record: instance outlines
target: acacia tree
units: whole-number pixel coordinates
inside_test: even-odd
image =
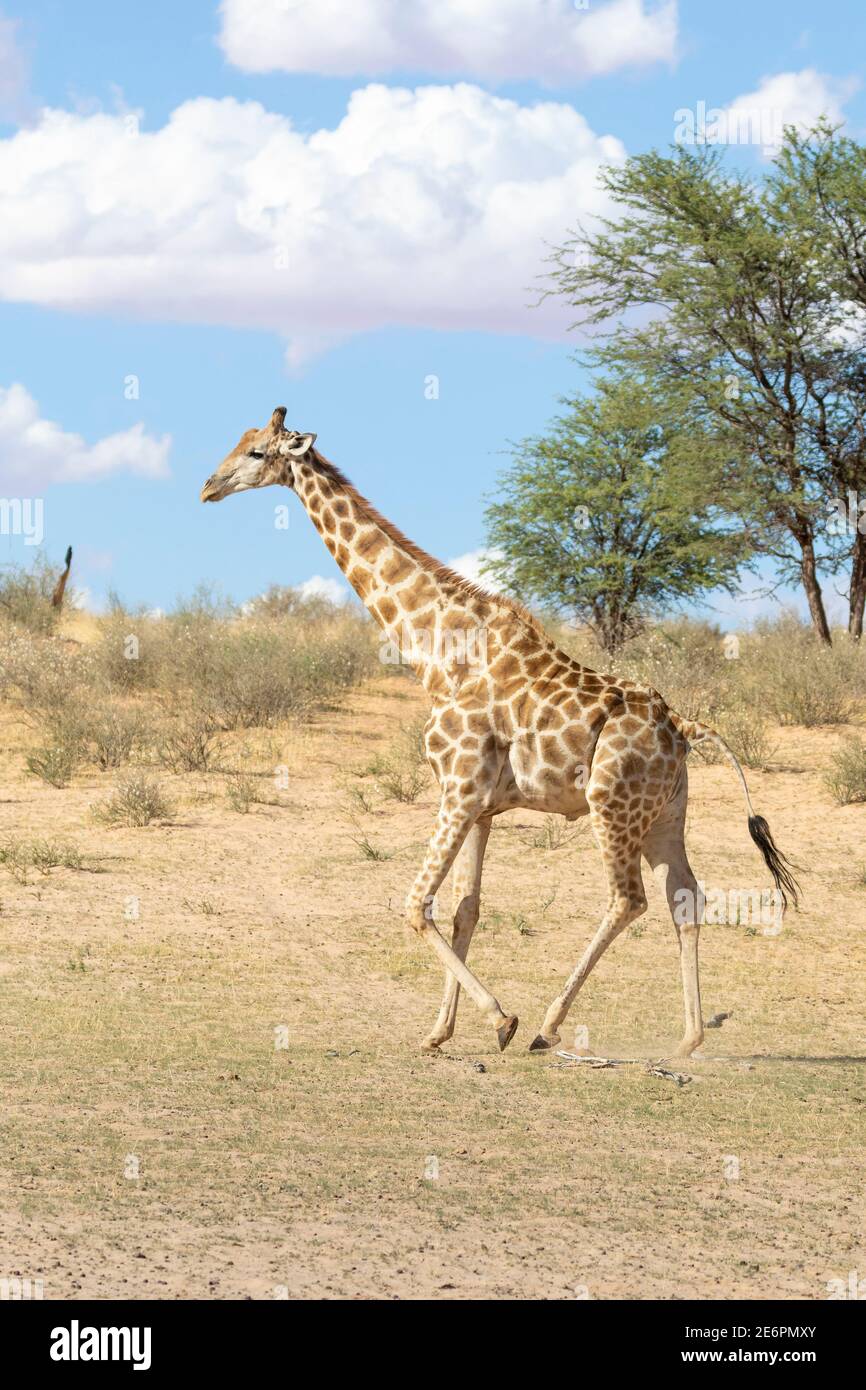
[[[612,654],[654,614],[720,586],[732,592],[738,569],[747,558],[744,537],[723,529],[716,492],[721,471],[719,446],[685,413],[679,400],[652,389],[646,381],[620,373],[597,381],[595,394],[562,401],[567,408],[543,436],[528,438],[514,448],[512,466],[500,477],[500,491],[486,511],[488,545],[493,553],[485,570],[519,597],[590,625],[604,649]]]
[[[580,322],[614,327],[593,353],[601,366],[626,366],[688,396],[691,409],[709,431],[722,431],[729,441],[726,497],[756,549],[775,558],[780,582],[801,582],[815,629],[825,643],[831,640],[819,574],[820,561],[831,554],[827,503],[837,485],[841,458],[849,475],[866,482],[866,458],[861,443],[864,397],[855,387],[863,347],[851,341],[851,311],[829,285],[825,261],[802,235],[802,220],[771,183],[759,188],[741,174],[723,169],[719,150],[707,148],[694,152],[681,148],[668,155],[651,152],[602,170],[602,182],[622,214],[591,234],[581,230],[553,254],[552,293],[564,294],[580,311]]]
[[[858,494],[864,483],[866,447],[866,363],[864,359],[864,325],[866,321],[866,149],[824,120],[806,135],[789,127],[769,184],[777,217],[786,219],[819,263],[831,297],[841,306],[846,321],[830,380],[832,390],[841,377],[846,387],[835,404],[837,419],[847,407],[848,430],[838,432],[829,451],[829,471],[836,490],[829,509],[831,568],[849,571],[849,633],[858,638],[862,635],[866,597],[866,520]],[[826,381],[818,381],[810,386],[819,409],[818,428],[823,428]],[[847,502],[852,494],[856,503],[852,511]]]

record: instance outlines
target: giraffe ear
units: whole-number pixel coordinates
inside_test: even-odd
[[[287,452],[293,456],[301,456],[307,453],[315,441],[317,437],[315,433],[295,436],[295,442],[289,446]]]
[[[273,430],[277,432],[281,431],[284,426],[285,417],[287,412],[286,407],[278,406],[273,412],[270,423]]]

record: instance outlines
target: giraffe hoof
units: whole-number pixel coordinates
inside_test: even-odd
[[[428,1038],[423,1041],[420,1046],[420,1050],[424,1053],[431,1054],[437,1054],[440,1050],[440,1042],[435,1039]]]
[[[509,1016],[497,1030],[497,1035],[500,1051],[504,1051],[508,1045],[517,1029],[519,1020],[517,1016]]]
[[[556,1037],[549,1039],[542,1034],[538,1034],[529,1047],[529,1052],[537,1051],[548,1050],[556,1046],[560,1039]]]

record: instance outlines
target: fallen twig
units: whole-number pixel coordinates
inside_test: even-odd
[[[615,1068],[622,1066],[642,1066],[647,1074],[674,1081],[677,1086],[681,1087],[689,1083],[692,1079],[690,1075],[674,1071],[663,1065],[663,1058],[654,1063],[636,1058],[624,1058],[618,1059],[594,1056],[583,1056],[563,1050],[558,1050],[555,1055],[563,1060],[549,1065],[559,1068],[567,1068],[577,1064],[589,1065],[593,1069]]]

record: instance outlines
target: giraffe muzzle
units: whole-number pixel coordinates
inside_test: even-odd
[[[203,502],[219,501],[224,495],[225,480],[217,479],[214,474],[206,480],[201,490],[200,499]]]

